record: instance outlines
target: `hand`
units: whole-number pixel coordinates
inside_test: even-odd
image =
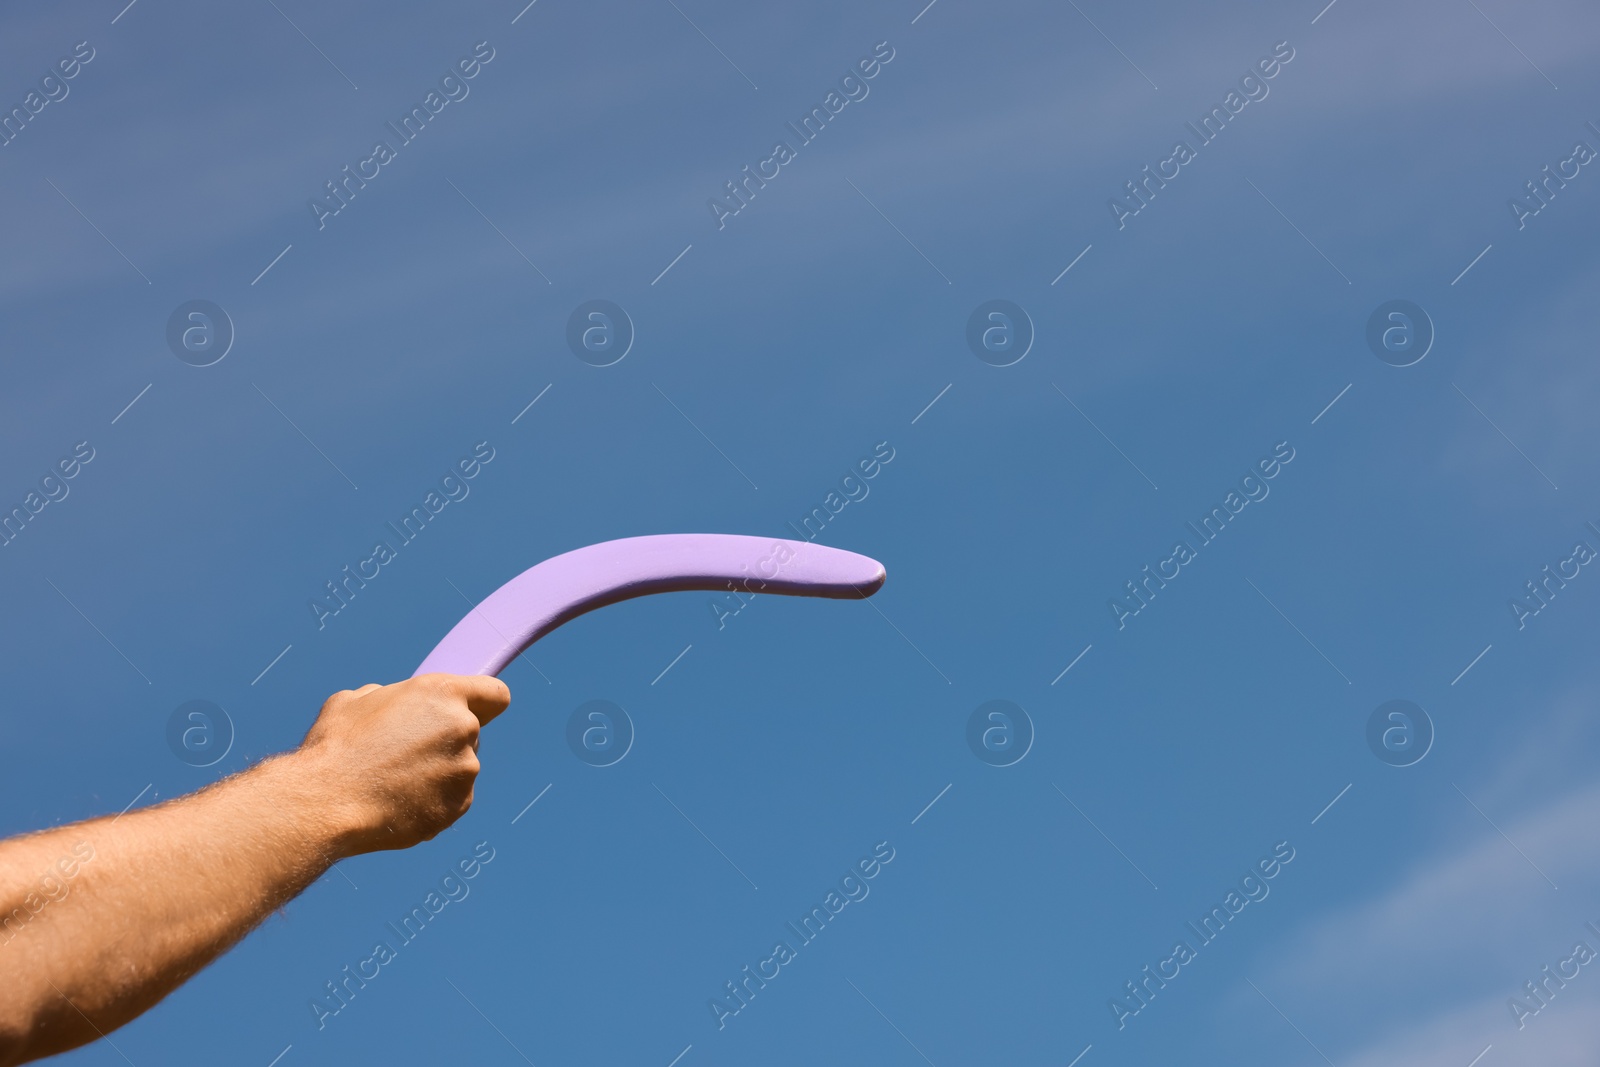
[[[330,794],[329,803],[344,815],[345,854],[405,848],[430,839],[459,819],[471,807],[475,780],[480,768],[477,752],[480,727],[502,712],[510,702],[509,688],[496,677],[429,674],[386,686],[375,684],[336,693],[327,700],[294,759],[308,763],[312,777]]]

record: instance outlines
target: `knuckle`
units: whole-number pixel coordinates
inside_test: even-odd
[[[423,691],[436,694],[449,690],[449,676],[441,673],[430,673],[417,676],[409,680],[410,684]]]
[[[435,718],[438,739],[451,747],[469,745],[476,739],[479,728],[479,723],[475,716],[458,705],[446,703],[436,705],[432,708]]]

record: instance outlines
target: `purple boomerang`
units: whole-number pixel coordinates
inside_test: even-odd
[[[747,591],[858,600],[874,594],[887,578],[882,564],[866,556],[805,542],[740,535],[708,534],[674,534],[625,538],[583,547],[543,561],[504,584],[455,625],[414,672],[497,675],[527,646],[579,615],[613,603],[655,593],[699,590],[728,591],[735,582]]]

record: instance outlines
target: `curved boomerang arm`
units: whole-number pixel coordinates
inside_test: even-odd
[[[725,591],[738,581],[749,591],[860,600],[879,590],[887,577],[882,563],[858,554],[805,542],[738,535],[680,534],[626,538],[583,547],[543,561],[504,584],[458,622],[415,671],[496,675],[529,645],[571,619],[605,605],[653,593],[700,590]]]

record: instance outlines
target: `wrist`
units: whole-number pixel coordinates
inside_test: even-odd
[[[319,746],[304,747],[264,761],[256,770],[263,776],[267,794],[262,800],[276,807],[290,818],[295,833],[318,850],[330,866],[338,861],[370,850],[366,843],[371,837],[371,828],[363,808],[342,786],[340,777]]]

